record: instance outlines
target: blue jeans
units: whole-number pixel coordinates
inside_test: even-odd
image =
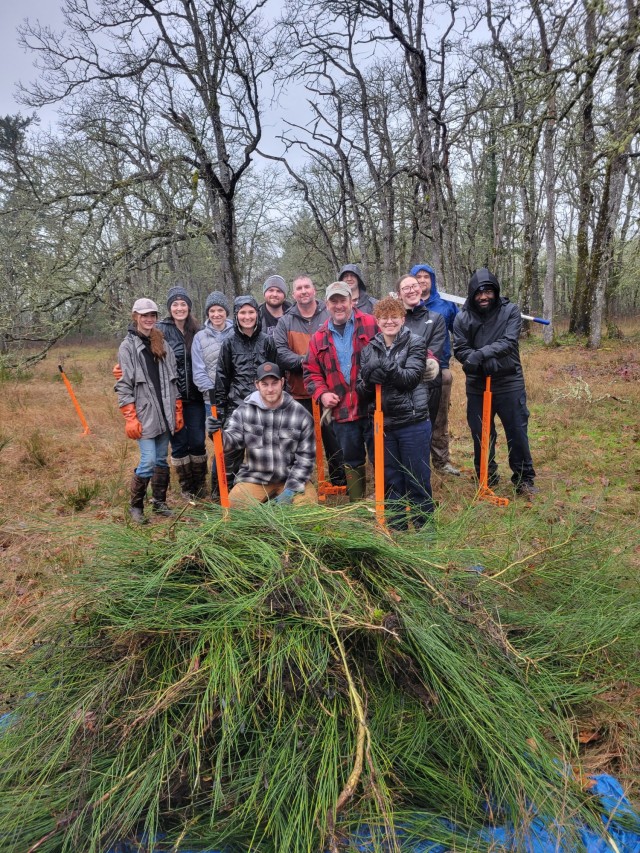
[[[410,517],[416,527],[422,527],[428,520],[434,509],[430,476],[430,465],[431,423],[429,419],[394,428],[384,430],[384,458],[385,496],[389,505],[387,514],[389,525],[396,529],[407,529],[409,519],[405,507],[410,506]]]
[[[151,478],[155,467],[168,468],[167,460],[167,456],[170,434],[168,430],[163,433],[153,438],[145,439],[140,439],[137,441],[140,451],[140,461],[135,471],[139,478]]]
[[[345,466],[351,468],[358,468],[366,464],[366,454],[372,462],[374,457],[373,448],[373,436],[372,423],[369,418],[362,418],[354,421],[344,422],[333,422],[334,432],[338,443],[341,447]]]
[[[172,456],[177,459],[189,456],[202,456],[206,454],[205,441],[205,414],[203,404],[199,402],[183,402],[184,427],[171,437]]]
[[[497,414],[503,425],[507,442],[509,465],[512,471],[511,481],[517,486],[522,482],[534,484],[535,472],[530,451],[527,432],[529,413],[526,402],[526,394],[523,388],[512,391],[492,394],[492,402],[488,475],[490,483],[497,476],[497,465],[495,459],[495,447],[496,439],[495,416]],[[482,426],[483,395],[467,394],[467,421],[472,434],[474,445],[474,464],[477,476],[480,476],[480,461]]]

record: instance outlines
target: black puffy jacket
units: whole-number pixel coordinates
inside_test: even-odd
[[[178,382],[178,386],[183,402],[203,402],[202,394],[194,383],[190,350],[186,345],[184,336],[170,315],[157,323],[157,327],[162,331],[165,339],[173,351],[176,358]]]
[[[224,421],[256,388],[255,383],[257,368],[260,364],[269,361],[276,363],[276,349],[273,337],[263,333],[258,303],[252,296],[240,296],[234,302],[234,332],[224,340],[220,350],[216,372],[215,396],[218,418]],[[252,335],[248,336],[240,330],[237,319],[238,311],[247,304],[258,312],[257,323]]]
[[[442,356],[445,339],[447,335],[446,323],[442,315],[425,307],[425,303],[421,302],[412,309],[407,309],[405,319],[405,327],[424,340],[427,351],[431,351],[434,357],[439,360]],[[442,382],[442,376],[440,371],[437,377],[427,384],[433,387],[440,386]]]
[[[382,384],[382,405],[385,429],[397,427],[429,419],[428,403],[429,399],[428,389],[422,380],[426,359],[426,347],[424,339],[403,328],[387,353],[382,333],[378,333],[361,352],[360,371],[356,387],[360,397],[368,401],[370,415],[375,407],[375,384]]]
[[[466,376],[466,389],[468,393],[481,394],[485,388],[487,375],[492,377],[492,392],[502,392],[524,389],[524,380],[519,351],[519,339],[522,327],[522,320],[519,308],[506,298],[500,296],[500,286],[496,277],[486,269],[479,269],[474,273],[469,282],[467,299],[463,308],[455,318],[453,329],[455,358],[462,363]],[[480,285],[492,285],[496,295],[495,303],[488,313],[480,313],[475,306],[474,297]]]

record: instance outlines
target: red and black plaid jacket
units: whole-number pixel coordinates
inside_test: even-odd
[[[305,388],[312,398],[319,401],[323,393],[332,392],[340,397],[340,402],[333,410],[333,418],[339,422],[354,421],[367,416],[367,403],[359,399],[356,390],[356,382],[360,365],[360,353],[378,331],[377,322],[373,316],[353,310],[354,329],[353,348],[350,381],[347,386],[341,371],[337,354],[328,325],[329,321],[325,322],[311,338],[307,355],[303,363],[303,375]]]

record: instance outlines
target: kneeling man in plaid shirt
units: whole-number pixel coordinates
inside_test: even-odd
[[[245,458],[235,478],[235,483],[229,494],[230,507],[245,507],[253,501],[264,502],[270,499],[279,504],[300,504],[317,502],[317,494],[310,481],[315,459],[315,440],[313,419],[309,413],[284,390],[284,380],[277,365],[268,361],[258,367],[256,375],[256,390],[247,397],[226,421],[223,433],[224,451],[245,450]],[[209,416],[207,420],[207,431],[210,436],[222,428],[220,420]]]

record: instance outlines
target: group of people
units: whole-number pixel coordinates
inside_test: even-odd
[[[280,504],[313,502],[318,498],[311,482],[315,458],[314,401],[321,407],[322,440],[332,484],[345,485],[350,501],[362,500],[366,492],[366,460],[373,461],[372,417],[379,385],[384,422],[384,477],[388,524],[395,529],[422,528],[433,516],[431,465],[443,474],[460,475],[450,458],[448,420],[452,381],[451,350],[466,374],[467,419],[474,441],[474,465],[479,477],[483,395],[487,375],[492,377],[493,404],[489,464],[489,485],[497,484],[494,413],[505,428],[513,484],[519,494],[533,495],[535,475],[527,438],[528,411],[518,343],[522,323],[519,309],[502,296],[497,278],[486,269],[476,270],[469,283],[467,301],[461,310],[438,294],[434,269],[419,263],[397,281],[394,293],[378,301],[369,295],[361,269],[355,264],[346,264],[320,300],[311,277],[302,274],[292,281],[291,302],[284,278],[273,274],[264,282],[262,306],[250,295],[236,297],[232,306],[223,292],[213,291],[205,302],[205,325],[200,329],[192,314],[192,299],[181,284],[170,289],[167,299],[168,316],[160,321],[157,304],[148,298],[136,299],[127,336],[120,346],[116,390],[128,437],[139,440],[140,460],[132,478],[130,512],[134,521],[144,523],[144,498],[150,483],[152,512],[171,515],[166,499],[169,478],[168,451],[185,498],[204,497],[208,470],[204,436],[221,431],[231,507],[246,506],[248,502],[272,500]],[[217,499],[217,472],[212,464],[211,497]]]

